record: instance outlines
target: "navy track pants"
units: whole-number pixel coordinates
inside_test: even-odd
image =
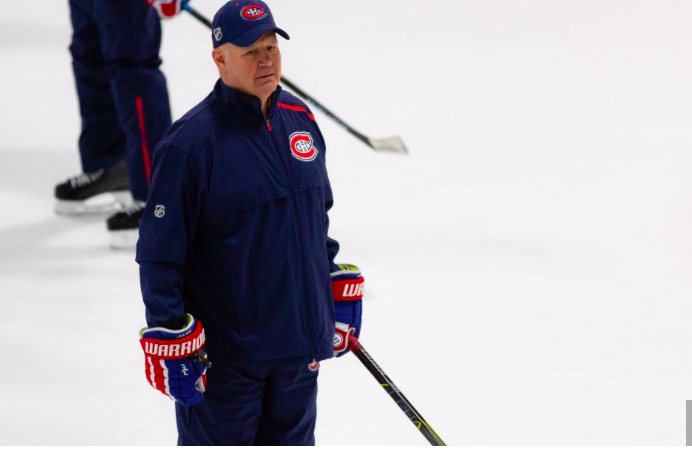
[[[275,446],[282,445],[305,446],[315,444],[314,432],[316,419],[317,372],[310,371],[307,365],[295,365],[266,369],[239,367],[214,361],[214,365],[207,373],[207,390],[202,404],[194,407],[187,407],[176,404],[177,425],[179,434],[178,445],[244,445]]]
[[[73,34],[70,48],[82,121],[79,147],[83,171],[90,172],[109,167],[125,159],[127,163],[130,186],[134,199],[145,201],[147,197],[152,151],[171,124],[171,115],[165,77],[159,68],[160,64],[161,25],[156,11],[143,0],[69,0]]]

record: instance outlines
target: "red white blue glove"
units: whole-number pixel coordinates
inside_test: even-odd
[[[357,266],[348,264],[339,264],[339,270],[331,274],[332,286],[335,311],[335,333],[333,342],[334,354],[335,357],[340,357],[348,352],[348,342],[350,335],[354,335],[357,339],[360,335],[362,316],[362,302],[364,283],[364,279],[361,274],[360,270]]]
[[[171,330],[163,328],[142,329],[140,342],[145,355],[145,371],[147,379],[151,386],[182,405],[189,406],[197,405],[203,401],[203,393],[206,387],[206,369],[211,366],[203,349],[205,338],[203,324],[188,314],[186,318],[186,326],[179,330]]]
[[[155,8],[161,19],[169,19],[174,17],[182,11],[182,6],[183,0],[148,0],[149,4]]]

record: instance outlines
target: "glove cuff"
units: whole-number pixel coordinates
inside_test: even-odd
[[[187,327],[178,331],[173,331],[162,328],[155,328],[144,330],[143,334],[144,338],[139,339],[143,350],[146,356],[161,359],[180,359],[185,358],[197,353],[205,345],[205,335],[203,326],[201,322],[196,320],[190,315],[188,315],[190,321]],[[145,336],[153,332],[158,336],[171,334],[171,339],[165,339],[149,338]]]
[[[349,264],[337,264],[338,270],[331,273],[330,275],[332,278],[340,276],[344,276],[349,277],[349,276],[354,277],[360,276],[361,273],[360,268],[355,265]]]

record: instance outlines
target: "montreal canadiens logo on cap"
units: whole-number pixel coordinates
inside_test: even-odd
[[[251,20],[249,21],[264,19],[267,15],[267,13],[263,6],[258,4],[249,4],[242,8],[240,12],[241,17],[246,20]]]
[[[309,132],[302,131],[293,133],[289,138],[292,155],[296,158],[302,161],[313,161],[317,156],[318,152],[317,148],[313,144],[313,139]]]

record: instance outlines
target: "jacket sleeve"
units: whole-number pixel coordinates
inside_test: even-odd
[[[189,246],[194,237],[197,224],[206,191],[205,178],[192,152],[183,150],[169,144],[163,144],[155,149],[153,163],[153,170],[147,203],[140,225],[136,259],[140,266],[140,283],[146,310],[147,321],[150,327],[174,327],[184,320],[185,310],[182,296],[183,272]]]
[[[329,227],[329,218],[328,213],[333,205],[333,197],[330,185],[328,181],[325,187],[325,230],[327,231],[326,242],[327,252],[330,268],[330,273],[340,270],[334,262],[334,260],[339,251],[339,243],[328,235]]]
[[[330,273],[332,273],[339,270],[339,268],[334,262],[335,258],[339,251],[340,246],[337,241],[329,236],[329,212],[332,207],[334,202],[333,195],[326,169],[326,164],[325,166],[325,184],[323,184],[325,201],[325,227],[326,245],[327,253],[330,269]]]
[[[339,243],[328,235],[329,229],[329,211],[332,207],[334,202],[331,186],[327,173],[326,162],[326,142],[318,125],[315,127],[322,145],[325,157],[324,167],[325,181],[323,186],[324,190],[325,206],[325,223],[326,245],[328,260],[331,273],[338,271],[339,267],[334,262],[334,260],[339,251],[340,246]],[[312,112],[305,104],[305,107],[310,115],[314,117]]]
[[[163,327],[174,330],[183,329],[185,320],[185,309],[182,300],[182,288],[183,282],[182,267],[172,263],[156,262],[149,262],[145,261],[140,263],[140,283],[146,310],[146,319],[148,327]]]

